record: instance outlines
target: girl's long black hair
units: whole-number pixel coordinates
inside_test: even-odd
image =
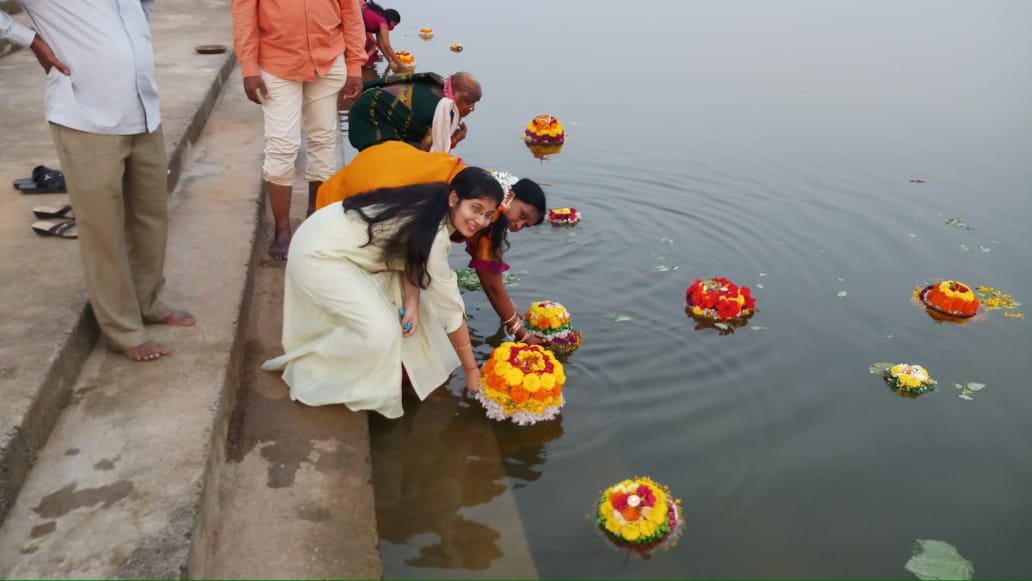
[[[367,7],[385,18],[388,23],[393,22],[399,25],[401,21],[400,14],[396,9],[386,9],[381,6],[372,0],[367,0],[366,5]]]
[[[481,168],[470,166],[459,172],[450,183],[437,182],[392,188],[382,188],[347,198],[341,203],[345,212],[356,211],[367,224],[368,241],[363,246],[375,244],[384,248],[385,261],[389,266],[403,261],[405,275],[413,284],[425,289],[430,282],[427,264],[432,245],[442,222],[448,218],[450,193],[454,191],[460,200],[488,199],[500,204],[503,196],[502,190],[497,180]],[[399,223],[385,239],[377,234],[385,229],[375,227],[396,219]]]
[[[511,186],[515,198],[534,207],[538,210],[539,218],[535,225],[539,224],[543,221],[546,214],[546,200],[544,192],[540,186],[532,180],[523,177]],[[489,240],[496,259],[500,261],[504,252],[510,246],[507,240],[508,228],[508,220],[504,212],[484,231],[483,236]]]

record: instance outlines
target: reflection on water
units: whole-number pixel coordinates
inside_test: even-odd
[[[525,533],[517,526],[520,520],[510,491],[540,478],[544,458],[543,445],[563,435],[561,419],[529,428],[486,421],[482,407],[473,399],[458,396],[442,387],[423,403],[407,399],[405,415],[394,422],[371,416],[371,439],[377,519],[381,535],[386,576],[436,576],[425,569],[449,571],[442,576],[463,575],[462,570],[482,577],[490,567],[494,576],[536,577],[526,545]],[[400,556],[404,567],[385,556]]]

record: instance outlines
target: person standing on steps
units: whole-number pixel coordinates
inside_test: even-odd
[[[170,349],[146,338],[145,324],[193,326],[196,319],[188,312],[169,308],[158,298],[163,288],[168,221],[167,186],[167,157],[161,125],[149,20],[155,0],[23,0],[19,3],[31,20],[33,28],[25,27],[0,10],[0,37],[30,48],[47,74],[45,113],[66,179],[70,199],[75,211],[80,249],[91,306],[106,343],[133,361],[151,361],[169,354]]]
[[[306,179],[309,184],[308,214],[313,213],[317,187],[334,173],[336,160],[336,139],[339,131],[336,105],[338,92],[351,99],[361,93],[361,68],[365,60],[365,29],[358,0],[231,0],[234,44],[248,99],[262,106],[264,114],[265,150],[263,172],[276,231],[269,253],[274,259],[286,260],[292,235],[289,215],[295,164],[300,147],[302,130],[306,136]]]

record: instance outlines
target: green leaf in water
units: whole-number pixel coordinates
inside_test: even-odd
[[[895,363],[885,362],[879,362],[872,364],[869,368],[869,373],[878,375],[882,375],[886,371],[896,364]]]
[[[928,580],[951,579],[956,580],[972,580],[974,568],[972,563],[961,556],[955,547],[943,541],[916,539],[913,549],[913,555],[905,565],[905,569],[914,574],[918,579]]]
[[[473,291],[481,290],[482,286],[475,270],[469,267],[456,270],[457,280],[458,286],[465,289]],[[517,286],[519,278],[511,272],[506,272],[502,274],[502,281],[505,286]]]
[[[956,388],[962,390],[958,397],[972,402],[974,399],[973,395],[988,387],[984,384],[975,382],[971,382],[963,385],[959,384],[955,384]]]

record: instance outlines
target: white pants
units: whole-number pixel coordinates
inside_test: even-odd
[[[295,164],[301,144],[302,128],[307,138],[305,176],[307,181],[326,181],[336,170],[336,144],[339,128],[337,109],[337,95],[348,79],[343,53],[335,61],[324,77],[305,82],[280,79],[264,71],[260,73],[269,95],[263,103],[265,140],[264,179],[273,184],[289,186],[293,183]]]

